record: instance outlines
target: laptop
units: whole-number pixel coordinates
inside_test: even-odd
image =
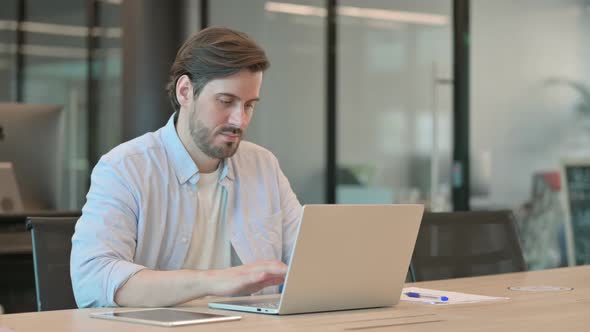
[[[422,205],[404,204],[402,205],[305,205],[302,211],[295,244],[285,281],[282,294],[262,300],[256,297],[208,303],[210,308],[283,315],[292,314],[392,306],[398,303],[407,273],[424,209]]]

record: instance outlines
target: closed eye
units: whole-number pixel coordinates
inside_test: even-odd
[[[221,104],[229,106],[229,105],[233,104],[233,100],[229,99],[218,99],[218,100]]]

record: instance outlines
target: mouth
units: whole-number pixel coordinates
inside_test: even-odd
[[[222,132],[220,134],[223,139],[228,142],[236,142],[240,140],[241,138],[241,134],[234,133],[228,132]]]

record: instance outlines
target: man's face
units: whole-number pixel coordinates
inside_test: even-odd
[[[189,128],[191,137],[199,149],[209,157],[219,159],[230,157],[236,152],[243,135],[251,120],[255,104],[259,98],[259,93],[262,81],[262,72],[252,72],[248,70],[243,70],[235,74],[227,77],[212,80],[206,84],[189,109]]]

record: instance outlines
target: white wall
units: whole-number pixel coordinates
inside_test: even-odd
[[[471,132],[472,180],[479,191],[487,191],[488,195],[475,200],[476,205],[488,206],[517,207],[529,198],[533,172],[558,169],[560,159],[583,147],[573,142],[579,134],[577,127],[579,120],[574,108],[580,100],[577,92],[564,84],[549,83],[551,79],[567,79],[585,83],[590,89],[590,19],[589,0],[541,0],[499,1],[473,0],[472,5],[471,32]]]

